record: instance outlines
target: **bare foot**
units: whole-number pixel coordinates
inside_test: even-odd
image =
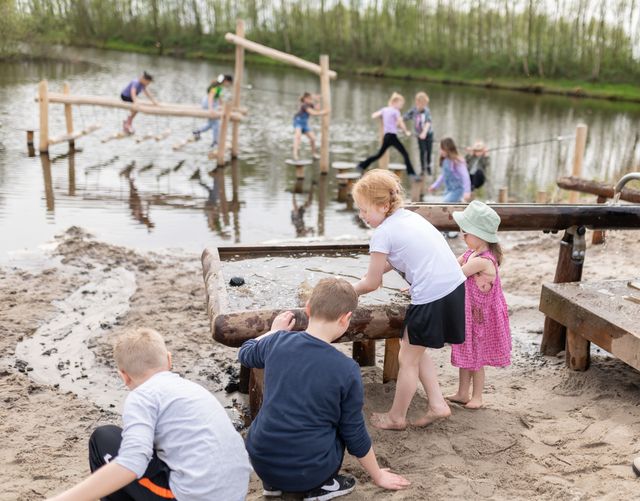
[[[441,409],[437,411],[430,408],[423,417],[411,422],[411,424],[415,426],[424,427],[429,425],[439,420],[448,418],[452,413],[447,405],[446,409]]]
[[[456,393],[456,394],[445,396],[445,399],[451,402],[462,404],[466,404],[470,401],[470,397],[468,395],[466,396],[459,394],[461,393]]]
[[[380,429],[389,430],[396,430],[401,431],[406,429],[406,422],[404,421],[398,422],[391,420],[388,413],[372,413],[370,420],[371,424],[375,427]]]
[[[472,398],[466,403],[465,408],[470,409],[479,409],[483,406],[482,399],[476,399]]]

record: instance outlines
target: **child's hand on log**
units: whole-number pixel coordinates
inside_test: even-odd
[[[295,316],[293,312],[289,311],[283,311],[276,316],[272,322],[271,331],[292,330],[295,324]]]

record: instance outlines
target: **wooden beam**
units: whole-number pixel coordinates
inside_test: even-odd
[[[234,109],[239,109],[241,101],[241,94],[244,65],[244,48],[240,45],[236,45],[235,54],[234,82],[233,101],[233,105]],[[239,122],[234,120],[232,128],[232,137],[231,158],[237,158],[239,149]],[[245,34],[244,20],[238,19],[236,22],[236,35],[243,38]]]
[[[384,305],[367,306],[359,307],[354,311],[349,328],[336,342],[357,341],[376,339],[382,339],[399,334],[402,329],[406,307],[401,305],[389,304]],[[238,347],[248,340],[256,337],[268,331],[275,317],[281,310],[251,310],[253,311],[235,312],[221,314],[215,317],[211,331],[215,340],[227,346]],[[307,327],[308,319],[303,309],[288,309],[293,312],[296,320],[293,330],[302,330]]]
[[[307,70],[320,76],[321,70],[320,66],[295,56],[263,45],[238,36],[232,33],[226,33],[225,36],[226,41],[241,46],[245,49],[288,64]],[[329,74],[330,79],[336,79],[338,74],[330,69]]]
[[[563,189],[577,191],[583,193],[593,194],[606,199],[612,199],[614,196],[614,188],[613,184],[585,179],[576,177],[563,177],[556,180],[557,186]],[[640,203],[640,190],[625,187],[621,192],[620,199],[626,201],[634,203]]]
[[[320,162],[320,172],[324,174],[328,173],[329,165],[329,144],[330,112],[321,116],[321,129]],[[320,55],[320,84],[323,110],[330,110],[331,106],[330,79],[329,76],[329,55]]]

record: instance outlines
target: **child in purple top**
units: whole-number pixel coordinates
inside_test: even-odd
[[[441,186],[444,181],[445,187],[445,192],[443,198],[443,202],[448,203],[453,203],[470,200],[471,190],[470,176],[464,158],[460,155],[454,142],[451,138],[444,138],[440,144],[440,159],[442,170],[440,175],[436,181],[428,188],[431,193]]]
[[[404,104],[404,99],[402,95],[394,92],[391,97],[387,106],[373,113],[372,118],[382,118],[384,135],[382,144],[378,152],[358,164],[358,169],[363,172],[372,163],[380,158],[386,151],[391,146],[395,147],[403,157],[409,177],[416,182],[421,179],[415,172],[408,154],[406,150],[397,137],[398,127],[400,127],[408,137],[410,134],[403,121],[400,111]]]
[[[148,73],[145,70],[140,78],[132,80],[121,92],[121,99],[126,102],[135,103],[140,93],[144,92],[154,105],[158,104],[157,102],[147,88],[153,80],[153,77]],[[133,134],[132,122],[137,113],[137,111],[132,110],[128,118],[123,123],[124,132],[128,134]]]

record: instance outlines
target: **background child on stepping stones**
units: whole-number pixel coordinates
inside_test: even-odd
[[[293,123],[294,131],[293,154],[293,160],[299,160],[298,152],[301,140],[303,134],[309,138],[313,158],[320,158],[317,153],[315,136],[308,123],[310,115],[317,116],[328,114],[330,110],[329,108],[321,109],[316,109],[318,102],[319,96],[315,96],[306,91],[300,98],[300,106],[297,113],[294,116]]]

